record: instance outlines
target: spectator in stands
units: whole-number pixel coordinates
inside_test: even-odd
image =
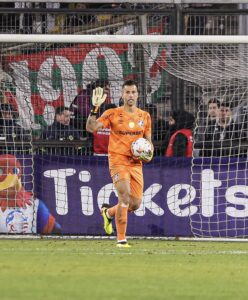
[[[157,111],[157,106],[154,104],[147,104],[144,106],[144,110],[148,112],[149,112],[152,122],[152,140],[155,141],[160,141],[164,140],[168,126],[167,122],[162,118],[160,117],[159,119]]]
[[[111,11],[117,9],[124,9],[126,8],[126,4],[125,3],[121,4],[116,3],[106,4],[107,3],[99,5],[98,4],[98,9],[105,10],[106,10],[106,13],[104,14],[97,14],[96,16],[96,20],[100,23],[102,23],[110,21],[115,17],[115,14],[110,14]]]
[[[200,115],[199,118],[198,125],[196,134],[195,135],[195,141],[198,142],[202,142],[204,139],[204,135],[206,131],[206,130],[211,124],[215,124],[219,116],[220,106],[220,102],[219,100],[215,98],[211,98],[208,102],[207,113],[207,117],[205,114],[201,117]]]
[[[96,87],[100,87],[104,88],[104,92],[108,95],[106,100],[105,103],[107,104],[111,102],[109,97],[110,93],[110,89],[109,80],[99,79],[87,85],[86,89],[81,90],[72,103],[70,108],[71,112],[73,112],[74,115],[73,122],[72,121],[74,127],[81,131],[82,135],[82,136],[86,137],[87,133],[85,127],[86,121],[90,112],[91,104],[91,98],[92,92]]]
[[[80,139],[80,136],[78,130],[76,129],[71,125],[70,126],[71,113],[69,109],[63,106],[61,106],[56,108],[55,115],[55,119],[53,124],[47,127],[43,133],[43,139],[52,140],[69,140],[71,141]]]
[[[191,157],[193,148],[193,136],[192,132],[195,120],[194,116],[190,113],[186,111],[181,110],[177,110],[172,112],[169,117],[169,128],[166,134],[165,139],[162,145],[162,154],[168,157],[176,156],[177,157]]]
[[[234,122],[232,115],[231,105],[227,102],[223,102],[220,106],[219,116],[213,124],[213,122],[209,123],[206,129],[204,136],[204,140],[202,154],[204,156],[223,156],[238,155],[240,143],[242,141],[245,139],[245,130],[238,124]]]
[[[48,13],[46,17],[46,32],[49,33],[62,33],[65,25],[66,19],[66,15],[64,14],[58,14]],[[62,3],[58,2],[47,2],[46,4],[46,8],[47,8],[49,12],[49,9],[58,9],[56,10],[62,9],[67,7],[67,4]]]
[[[109,141],[110,129],[108,128],[104,128],[93,133],[93,149],[94,155],[103,156],[107,156],[108,154],[108,147]],[[103,111],[105,111],[111,108],[115,108],[118,107],[114,104],[106,104]]]
[[[238,101],[238,105],[233,109],[233,119],[234,119],[236,123],[240,123],[241,125],[243,122],[243,125],[246,131],[247,131],[248,127],[248,104],[247,99],[242,99],[244,100]]]
[[[82,12],[83,13],[77,13],[68,15],[67,18],[66,23],[66,27],[75,26],[82,26],[88,24],[94,23],[96,18],[96,16],[87,14]],[[89,7],[89,5],[84,3],[70,3],[68,6],[69,9],[73,10],[77,10],[81,11],[83,10],[87,11],[87,10]]]
[[[25,140],[30,139],[31,136],[29,131],[23,129],[18,123],[18,119],[16,117],[17,112],[14,112],[12,105],[6,103],[2,103],[0,106],[0,135],[2,140],[6,140],[10,141],[17,140]]]
[[[213,122],[215,123],[217,119],[219,116],[220,105],[220,101],[215,98],[213,98],[208,101],[208,108],[207,125],[208,125]]]

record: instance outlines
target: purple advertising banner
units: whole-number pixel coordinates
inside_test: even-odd
[[[247,169],[245,161],[235,160],[229,161],[198,159],[191,163],[191,159],[181,158],[169,158],[159,157],[154,159],[152,163],[144,165],[144,193],[141,207],[134,213],[129,214],[128,229],[128,235],[143,236],[190,236],[194,235],[217,236],[226,236],[236,234],[244,235],[248,216],[247,191]],[[100,210],[102,203],[117,204],[117,197],[109,174],[107,158],[90,156],[78,157],[36,156],[34,162],[35,178],[35,188],[36,196],[43,201],[62,228],[62,234],[99,235],[104,235]],[[238,226],[241,231],[236,231]]]

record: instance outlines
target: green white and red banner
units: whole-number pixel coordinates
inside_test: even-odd
[[[161,94],[162,82],[162,71],[165,66],[165,49],[161,49],[161,45],[153,45],[152,48],[146,49],[152,54],[146,58],[149,60],[143,62],[147,71],[145,75],[138,72],[134,56],[135,51],[133,45],[125,44],[80,44],[69,47],[61,48],[61,45],[53,45],[52,50],[46,50],[36,49],[36,52],[16,55],[10,55],[5,58],[5,69],[11,76],[13,80],[12,83],[7,84],[6,95],[9,101],[19,113],[21,125],[25,128],[38,128],[40,124],[52,124],[54,116],[54,109],[58,106],[63,105],[69,107],[80,89],[85,88],[87,84],[99,78],[107,78],[111,84],[111,102],[118,104],[121,93],[121,86],[124,80],[132,78],[139,79],[138,76],[145,76],[146,81],[150,88],[150,93],[149,97],[156,97],[157,92]]]

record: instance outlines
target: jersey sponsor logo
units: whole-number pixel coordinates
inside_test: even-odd
[[[118,131],[117,133],[121,135],[129,135],[133,136],[134,135],[138,135],[142,134],[142,131],[132,131],[134,132],[128,131]]]

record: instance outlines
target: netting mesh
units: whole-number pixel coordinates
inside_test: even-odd
[[[202,90],[202,98],[197,113],[194,139],[195,143],[192,165],[192,184],[196,190],[196,202],[193,198],[191,209],[191,224],[193,233],[197,236],[218,237],[247,236],[247,210],[246,206],[247,196],[247,79],[247,45],[173,45],[168,48],[166,64],[166,70],[176,76],[199,85]],[[214,106],[218,114],[213,114]]]
[[[7,202],[7,196],[2,191],[6,186],[0,182],[1,207],[7,206],[7,210],[1,208],[1,233],[54,233],[96,235],[103,234],[99,209],[103,203],[116,204],[117,198],[108,170],[106,157],[95,155],[94,137],[85,132],[85,124],[90,108],[90,98],[92,90],[98,83],[108,92],[106,104],[121,105],[121,86],[125,79],[136,79],[140,88],[139,106],[150,112],[153,122],[153,139],[155,146],[155,157],[152,163],[144,167],[145,185],[142,206],[130,217],[130,234],[155,236],[174,235],[216,237],[247,237],[247,107],[247,45],[149,44],[149,34],[172,34],[174,30],[174,12],[165,11],[166,6],[158,5],[148,9],[147,13],[135,11],[109,14],[109,13],[72,12],[50,14],[37,11],[13,15],[7,19],[0,13],[0,28],[2,33],[20,33],[99,34],[117,35],[126,34],[147,34],[147,44],[95,44],[28,43],[2,43],[0,53],[1,113],[1,172],[7,172],[5,165],[11,158],[2,155],[13,155],[12,175],[20,168],[25,176],[12,178],[21,179],[25,192],[20,188],[19,181],[6,180],[21,194],[21,202]],[[239,30],[239,15],[199,16],[185,14],[183,19],[185,34],[237,34]],[[185,138],[172,157],[164,157],[169,143],[168,117],[185,110],[184,121],[193,133],[193,153],[185,152]],[[66,108],[63,116],[71,126],[69,130],[54,128],[57,109]],[[34,192],[30,209],[26,210],[21,207],[31,199],[29,192]],[[184,156],[193,154],[193,159]],[[187,141],[192,143],[190,134]],[[101,137],[108,135],[106,130]]]

